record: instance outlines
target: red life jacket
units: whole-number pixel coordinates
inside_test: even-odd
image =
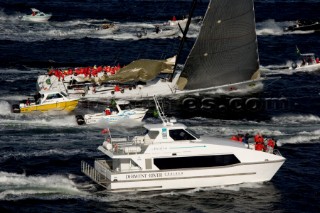
[[[255,146],[255,150],[259,151],[263,151],[264,147],[264,145],[260,143],[256,143]]]
[[[120,91],[120,88],[117,84],[114,89],[116,91]]]
[[[259,140],[260,135],[255,135],[254,137],[254,141],[256,144]]]
[[[273,148],[275,147],[275,141],[271,139],[269,139],[267,145]]]
[[[111,115],[111,113],[110,109],[106,109],[105,112],[106,115]]]
[[[233,136],[232,135],[231,140],[238,141],[238,140],[237,136]]]

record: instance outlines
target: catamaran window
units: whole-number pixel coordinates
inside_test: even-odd
[[[230,155],[224,155],[204,156],[186,157],[164,158],[156,158],[154,159],[154,163],[160,170],[169,169],[190,168],[212,167],[222,166],[226,166],[236,164],[241,162],[236,158],[236,156],[232,154],[228,154]]]
[[[63,96],[61,94],[57,93],[55,94],[50,94],[47,96],[47,100],[58,98],[62,98]]]
[[[169,130],[169,136],[174,140],[195,140],[196,138],[187,132],[183,129],[178,129],[174,130]]]

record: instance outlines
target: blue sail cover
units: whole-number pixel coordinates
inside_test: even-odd
[[[259,68],[259,62],[257,42],[255,27],[255,20],[253,0],[211,0],[208,6],[201,28],[199,35],[187,59],[183,70],[177,84],[179,89],[188,89],[188,90],[205,88],[246,81],[260,77]]]

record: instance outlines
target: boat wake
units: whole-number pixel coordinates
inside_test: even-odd
[[[75,183],[66,177],[60,175],[40,176],[26,176],[25,174],[21,174],[11,173],[0,171],[0,200],[19,200],[31,197],[43,197],[43,195],[54,196],[54,199],[57,199],[56,195],[60,197],[71,195],[83,196],[87,194],[87,193],[78,189]]]
[[[272,122],[276,124],[284,125],[291,124],[298,124],[296,125],[305,124],[320,124],[320,117],[315,115],[311,115],[313,114],[309,115],[285,115],[274,117],[272,118]]]
[[[298,31],[286,32],[284,31],[284,27],[293,25],[294,22],[290,21],[281,22],[277,22],[273,19],[269,19],[269,20],[264,21],[256,24],[257,29],[256,32],[258,36],[270,36],[268,35],[281,36],[287,34],[310,34],[315,32],[313,31]]]
[[[75,39],[92,38],[120,40],[129,40],[127,39],[135,40],[139,39],[137,36],[137,32],[142,29],[146,29],[151,32],[155,29],[155,25],[160,23],[155,21],[146,23],[134,22],[114,23],[114,27],[106,29],[102,29],[101,26],[106,23],[110,23],[110,21],[106,19],[96,19],[72,20],[61,22],[50,21],[46,23],[37,23],[37,24],[21,21],[20,18],[21,14],[7,15],[2,11],[0,11],[0,23],[2,26],[3,31],[0,36],[0,40],[5,40],[29,42],[53,40]],[[188,37],[194,38],[198,35],[200,27],[197,22],[193,22],[190,27],[190,33]],[[159,35],[150,37],[151,39],[166,38],[173,38],[179,36],[179,33],[163,34],[163,37],[160,32]],[[163,26],[162,29],[174,29],[178,32],[178,27]],[[149,36],[145,37],[149,38]]]
[[[320,143],[320,129],[310,132],[305,131],[299,132],[298,131],[297,135],[279,140],[280,145],[287,144],[302,144],[308,143],[312,144],[316,143]]]

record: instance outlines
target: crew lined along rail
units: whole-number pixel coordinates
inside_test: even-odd
[[[63,81],[65,76],[74,75],[79,75],[83,74],[86,77],[97,77],[99,73],[101,73],[109,75],[113,75],[117,73],[121,68],[120,64],[116,65],[118,66],[105,66],[81,67],[73,68],[75,69],[70,68],[62,70],[63,69],[49,69],[48,74],[49,76],[54,75],[60,80],[62,77]]]

